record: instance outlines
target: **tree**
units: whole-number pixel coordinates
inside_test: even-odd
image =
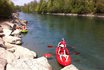
[[[53,13],[70,13],[85,14],[89,14],[100,13],[104,13],[104,0],[40,0],[40,2],[36,3],[35,1],[34,3],[32,2],[28,4],[27,5],[27,6],[23,7],[30,10],[28,11],[36,11],[40,13],[48,13],[46,12]]]
[[[9,0],[0,0],[0,18],[8,18],[12,15],[10,14],[14,11],[14,7],[15,8],[13,3]]]
[[[40,2],[37,7],[36,11],[38,11],[40,13],[45,13],[47,10],[47,1],[45,0],[40,0]]]

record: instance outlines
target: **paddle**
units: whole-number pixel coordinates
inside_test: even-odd
[[[46,53],[42,55],[47,58],[51,58],[52,56],[52,54],[50,53]]]
[[[76,46],[71,46],[70,44],[70,46],[73,50],[72,54],[79,55],[81,53],[76,51],[75,50]]]
[[[48,48],[53,48],[53,46],[52,45],[48,45]]]
[[[75,51],[71,54],[79,55],[80,53],[76,51]]]
[[[79,53],[81,52],[73,51],[72,54],[77,55],[81,54]],[[70,44],[70,46],[74,51],[76,47],[75,46],[71,46]],[[53,46],[52,45],[48,45],[48,48],[53,48]]]

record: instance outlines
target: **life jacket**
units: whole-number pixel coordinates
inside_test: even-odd
[[[65,48],[60,48],[60,54],[65,54]]]

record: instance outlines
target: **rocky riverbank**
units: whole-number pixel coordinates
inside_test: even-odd
[[[19,26],[26,25],[27,20],[26,22],[26,20],[21,20],[18,18],[18,14],[14,13],[13,12],[13,16],[16,18],[12,21],[2,21],[0,24],[0,70],[52,70],[52,68],[48,62],[47,58],[43,57],[36,58],[36,54],[37,56],[36,52],[30,50],[21,46],[20,44],[22,44],[21,35],[21,29],[17,29],[12,32],[12,30],[15,24],[17,25],[15,26],[21,25]]]
[[[36,58],[37,55],[36,52],[30,50],[26,48],[25,48],[19,44],[22,44],[21,29],[18,28],[12,32],[12,28],[13,29],[15,24],[17,25],[15,26],[22,28],[19,26],[26,25],[27,21],[25,20],[21,20],[18,18],[18,14],[16,13],[15,13],[12,15],[16,18],[12,21],[4,21],[0,23],[0,70],[52,70],[52,68],[50,64],[48,62],[47,58],[43,56],[41,57]],[[78,70],[75,66],[71,64],[71,65],[68,66],[60,70]]]

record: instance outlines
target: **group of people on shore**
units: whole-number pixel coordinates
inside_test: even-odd
[[[19,13],[17,11],[16,13],[12,13],[12,21],[10,22],[14,23],[11,34],[10,35],[12,35],[12,33],[16,30],[27,30],[26,24],[27,26],[28,22],[25,20],[21,20],[17,17],[19,17]]]

